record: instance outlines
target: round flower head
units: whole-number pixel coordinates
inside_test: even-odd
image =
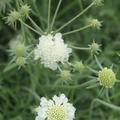
[[[9,45],[10,49],[13,50],[14,50],[15,47],[19,44],[23,43],[23,36],[20,34],[14,37],[14,38],[10,40]]]
[[[74,65],[75,70],[78,71],[82,71],[83,70],[85,66],[83,65],[82,61],[78,62],[77,60]]]
[[[7,23],[12,24],[13,25],[20,17],[19,11],[18,13],[15,9],[14,11],[11,11],[8,16],[7,19]]]
[[[99,29],[100,29],[101,25],[102,26],[101,22],[97,19],[89,18],[88,21],[89,25],[90,23],[92,28],[93,27]]]
[[[63,80],[69,80],[71,76],[70,71],[66,70],[64,70],[60,73],[62,74],[60,75]]]
[[[59,95],[61,96],[55,96],[50,100],[45,99],[47,98],[42,97],[40,102],[40,106],[36,109],[37,115],[36,119],[34,120],[73,120],[75,116],[75,110],[76,110],[73,106],[72,104],[68,103],[68,100],[64,94]]]
[[[99,70],[98,79],[100,83],[100,85],[101,85],[107,88],[112,88],[116,81],[116,77],[114,71],[113,73],[112,69],[109,69],[105,67],[106,68],[103,68],[100,72]]]
[[[16,46],[14,49],[14,53],[17,57],[21,57],[25,55],[26,51],[26,49],[24,45],[25,44],[21,44],[21,43],[17,45]]]
[[[61,33],[57,33],[57,35],[56,33],[54,37],[52,34],[46,35],[42,35],[39,39],[39,45],[38,43],[37,47],[34,52],[35,58],[35,60],[39,59],[41,60],[41,64],[44,64],[44,66],[49,68],[53,70],[56,70],[57,68],[57,63],[60,63],[58,62],[62,63],[67,62],[69,58],[69,54],[73,51],[72,50],[70,47],[69,49],[66,43],[65,45],[63,38],[62,40],[62,35]]]
[[[26,17],[28,15],[30,11],[30,7],[26,4],[24,5],[22,5],[21,8],[21,14],[25,15]]]
[[[90,45],[89,46],[91,53],[94,53],[92,54],[97,53],[98,55],[98,52],[102,51],[100,49],[100,45],[94,42]]]

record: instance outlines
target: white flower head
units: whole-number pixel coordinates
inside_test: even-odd
[[[39,39],[39,45],[38,43],[37,47],[34,52],[35,58],[35,60],[39,59],[41,60],[41,64],[44,64],[44,66],[49,68],[53,70],[56,70],[57,68],[57,63],[63,63],[68,61],[70,53],[72,52],[72,50],[70,47],[69,49],[66,43],[65,45],[63,38],[62,40],[62,35],[61,33],[57,33],[53,36],[52,34],[44,35],[42,35]]]
[[[37,116],[35,120],[73,120],[75,117],[75,110],[76,110],[72,104],[68,103],[68,100],[64,94],[59,95],[61,96],[54,96],[52,99],[48,100],[46,98],[42,97],[40,103],[40,105],[37,109],[36,107]]]

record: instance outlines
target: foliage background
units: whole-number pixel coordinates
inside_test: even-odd
[[[73,103],[77,110],[76,115],[76,120],[88,120],[88,115],[90,111],[90,106],[93,99],[97,98],[100,88],[96,88],[88,90],[84,88],[76,89],[70,89],[70,87],[53,86],[54,83],[58,80],[59,76],[59,71],[53,71],[46,69],[38,63],[34,63],[31,59],[30,63],[25,67],[19,70],[15,67],[5,69],[8,64],[10,60],[9,51],[8,53],[9,46],[9,42],[16,34],[20,32],[21,29],[15,30],[8,26],[2,18],[5,17],[10,10],[16,8],[16,3],[12,0],[0,0],[0,120],[34,120],[35,118],[34,108],[39,105],[39,97],[43,96],[52,97],[54,94],[65,93]],[[119,14],[120,8],[120,0],[105,0],[104,6],[100,7],[94,7],[85,14],[78,19],[63,30],[62,32],[69,31],[74,29],[85,24],[85,19],[91,16],[95,17],[102,21],[103,21],[103,25],[100,31],[89,29],[70,35],[65,37],[66,42],[73,43],[83,47],[89,45],[94,40],[102,45],[102,52],[99,56],[99,60],[101,61],[102,65],[109,67],[113,64],[113,69],[116,73],[118,79],[120,78],[119,71],[120,73],[119,64],[120,66],[119,59],[118,55],[120,50],[120,18]],[[63,0],[55,25],[55,29],[56,28],[64,23],[77,14],[78,12],[83,10],[90,2],[90,0]],[[24,0],[25,3],[28,3],[33,11],[31,15],[33,19],[37,22],[38,25],[45,27],[44,24],[46,22],[47,16],[48,0]],[[120,111],[116,111],[98,103],[96,103],[92,113],[92,120],[119,120],[120,116]],[[89,76],[94,74],[86,70],[82,73],[76,73],[72,75],[73,85],[80,84],[90,79]],[[120,106],[120,85],[117,83],[110,93],[110,98],[113,104]],[[74,51],[71,59],[75,58],[77,60],[81,60],[85,63],[89,57],[89,53],[81,51]],[[30,41],[35,44],[38,42],[38,38],[39,36],[35,34],[28,30],[28,37],[31,38]],[[52,16],[53,14],[58,2],[58,0],[52,0]],[[87,64],[98,70],[98,68],[93,58],[93,60]],[[103,101],[105,98],[103,95],[101,98]],[[42,19],[42,22],[39,20]]]

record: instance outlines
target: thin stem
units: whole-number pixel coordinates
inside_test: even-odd
[[[98,96],[102,96],[104,89],[104,88],[103,86],[99,92]]]
[[[25,31],[24,25],[21,23],[21,30],[23,35],[24,43],[26,42]]]
[[[42,33],[43,33],[42,29],[35,23],[29,15],[28,16],[28,17],[31,22],[36,28],[37,29]]]
[[[97,98],[93,100],[90,107],[89,118],[89,120],[93,119],[92,118],[92,113],[95,103],[99,103],[114,110],[116,111],[120,111],[120,107],[117,106],[113,104],[108,103],[104,101]]]
[[[62,86],[58,85],[53,88],[54,90],[54,88],[63,89],[63,88],[66,89],[80,89],[84,87],[86,87],[90,84],[92,83],[92,85],[95,81],[96,83],[96,80],[92,80],[85,82],[79,85],[73,85],[75,86],[68,85],[64,85]],[[52,88],[52,85],[45,85],[42,87]]]
[[[91,3],[91,4],[80,13],[70,20],[62,26],[57,30],[55,31],[58,32],[67,26],[79,17],[83,14],[90,8],[94,5],[94,2]]]
[[[27,24],[25,23],[20,19],[19,20],[20,22],[28,28],[38,34],[41,35],[41,33],[37,31]]]
[[[108,102],[110,103],[109,91],[108,87],[107,89],[106,87],[106,97]]]
[[[62,70],[58,64],[57,65],[57,66],[60,72],[62,72]]]
[[[90,50],[90,48],[85,48],[73,46],[70,46],[71,48],[79,50]]]
[[[71,31],[61,34],[64,36],[64,35],[68,35],[74,33],[79,32],[88,28],[91,27],[91,23],[90,25],[85,26],[81,28]]]
[[[25,34],[25,30],[23,25],[20,21],[21,25],[21,29],[24,41],[25,44],[26,39]],[[19,1],[17,0],[16,1],[17,10],[19,10],[20,6],[19,5]]]
[[[42,28],[44,29],[44,25],[42,21],[43,21],[41,14],[36,4],[36,1],[32,0],[33,4],[33,6],[36,12],[37,12],[37,16],[38,16],[41,23]]]
[[[52,29],[54,24],[58,11],[61,4],[62,0],[59,0],[59,2],[56,9],[53,19],[51,25],[51,31]]]
[[[98,71],[95,70],[87,66],[88,69],[94,73],[98,74]]]
[[[104,69],[103,68],[96,55],[94,55],[96,62],[100,68],[100,69]]]
[[[50,26],[50,22],[51,10],[50,12],[51,8],[51,0],[49,0],[48,11],[48,33],[49,31]]]

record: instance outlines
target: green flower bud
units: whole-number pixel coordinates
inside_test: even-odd
[[[100,72],[99,70],[98,79],[100,83],[100,85],[101,85],[107,88],[112,88],[116,81],[116,77],[114,71],[113,73],[112,69],[109,69],[105,67],[106,68],[103,68]]]
[[[24,44],[20,44],[16,45],[16,47],[14,49],[14,53],[17,57],[21,57],[24,56],[26,52],[26,48],[25,48]]]
[[[16,64],[19,66],[24,66],[26,63],[26,61],[24,57],[18,57],[16,61]]]
[[[94,53],[92,54],[97,53],[100,51],[100,45],[94,42],[90,45],[89,45],[91,53]]]
[[[100,29],[102,25],[100,21],[98,21],[98,19],[89,18],[88,21],[89,24],[91,24],[91,27],[95,28]]]
[[[79,61],[75,62],[74,67],[76,71],[82,71],[84,69],[84,65],[83,65],[82,61],[78,62]]]
[[[30,11],[30,7],[26,4],[24,5],[22,5],[21,8],[21,14],[25,15],[26,17],[28,15]]]
[[[20,13],[15,10],[13,11],[11,11],[8,16],[7,19],[7,23],[14,24],[20,17]]]
[[[71,71],[65,70],[64,69],[61,73],[61,78],[64,80],[69,80],[71,75],[70,72]]]

